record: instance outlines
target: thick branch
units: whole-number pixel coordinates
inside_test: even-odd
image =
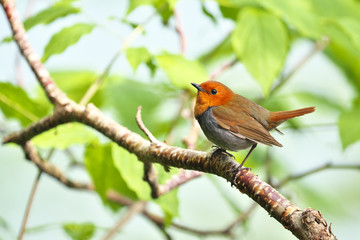
[[[38,55],[35,53],[27,39],[26,33],[22,23],[15,5],[15,1],[11,0],[2,0],[1,2],[6,14],[13,33],[14,40],[15,40],[19,47],[20,51],[32,69],[50,101],[57,105],[62,105],[67,103],[65,102],[61,102],[58,100],[64,100],[68,99],[61,96],[65,94],[56,86],[47,69],[43,65]]]

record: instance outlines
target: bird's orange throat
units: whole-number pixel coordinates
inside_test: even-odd
[[[197,94],[196,102],[194,112],[195,117],[197,117],[207,110],[210,107],[209,104],[210,103],[208,98],[209,98],[207,93],[199,91]]]

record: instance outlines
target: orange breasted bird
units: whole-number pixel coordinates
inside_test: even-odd
[[[191,83],[198,90],[194,114],[202,129],[206,137],[223,151],[229,150],[232,151],[237,151],[249,148],[250,150],[242,162],[239,168],[243,166],[246,160],[259,142],[260,143],[270,146],[282,147],[282,145],[271,136],[269,131],[274,129],[280,132],[276,127],[291,118],[314,112],[316,107],[310,107],[289,111],[284,111],[272,112],[266,109],[252,101],[240,95],[236,94],[226,86],[216,81],[206,81],[201,84]]]

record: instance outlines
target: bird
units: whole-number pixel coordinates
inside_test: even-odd
[[[249,99],[235,93],[229,88],[220,82],[209,80],[200,84],[194,83],[190,83],[198,90],[194,110],[194,114],[201,128],[208,140],[215,144],[218,150],[226,152],[226,150],[233,151],[237,151],[251,148],[241,163],[238,169],[250,169],[243,167],[244,164],[259,142],[260,143],[269,146],[273,146],[282,147],[282,145],[270,135],[269,131],[275,130],[281,133],[276,127],[291,118],[311,113],[315,111],[315,107],[309,107],[288,111],[280,111],[272,112],[254,102]]]

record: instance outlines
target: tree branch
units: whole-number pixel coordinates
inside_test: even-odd
[[[283,186],[289,182],[290,181],[297,180],[299,179],[310,175],[327,169],[349,169],[360,170],[360,165],[358,164],[335,164],[331,162],[327,163],[326,163],[323,165],[299,174],[290,175],[281,181],[281,182],[274,186],[275,188],[279,188]]]
[[[196,170],[217,175],[229,181],[234,180],[233,185],[241,192],[246,194],[261,206],[287,229],[300,239],[336,239],[327,223],[318,211],[310,209],[302,211],[273,188],[247,169],[239,171],[239,164],[226,154],[221,153],[213,154],[170,146],[164,143],[152,143],[144,139],[139,135],[120,125],[106,116],[91,103],[85,107],[79,105],[67,98],[65,94],[58,88],[51,78],[49,72],[45,69],[36,53],[32,49],[26,37],[25,31],[16,9],[14,1],[10,0],[0,0],[8,18],[15,40],[23,55],[32,69],[50,101],[55,105],[55,113],[46,119],[51,121],[51,127],[42,120],[42,124],[36,123],[19,132],[13,134],[5,138],[4,143],[13,142],[21,145],[27,157],[35,161],[39,168],[45,172],[51,172],[61,181],[69,186],[87,189],[91,189],[90,185],[83,184],[79,186],[62,178],[57,169],[51,168],[47,162],[43,162],[29,141],[33,137],[42,132],[68,121],[77,121],[94,128],[122,147],[135,154],[140,159],[153,163],[157,163],[167,166]]]
[[[235,57],[234,59],[227,63],[226,63],[220,67],[220,68],[216,70],[210,75],[209,80],[215,80],[217,78],[224,72],[228,69],[235,65],[238,61],[239,60]]]
[[[44,172],[58,180],[68,187],[73,188],[88,190],[93,190],[93,189],[92,185],[83,183],[74,182],[66,178],[62,173],[60,169],[46,161],[42,160],[37,151],[37,150],[30,141],[27,141],[22,147],[25,154],[26,158],[35,163],[38,168],[43,172]]]
[[[195,171],[185,171],[184,169],[180,169],[178,174],[174,175],[163,185],[158,184],[157,174],[155,168],[151,162],[143,161],[144,165],[144,180],[148,182],[151,189],[151,194],[153,198],[157,198],[162,195],[167,193],[173,189],[177,187],[194,178],[201,176],[203,173]],[[136,116],[136,120],[139,127],[147,136],[152,144],[160,143],[145,126],[141,118],[141,106],[139,106]],[[168,167],[164,166],[167,171]]]
[[[180,54],[183,55],[185,54],[186,48],[186,39],[184,34],[183,29],[181,22],[180,17],[177,10],[175,9],[174,8],[175,24],[175,28],[179,36],[180,40]]]
[[[39,183],[42,172],[41,170],[38,170],[38,172],[33,184],[31,192],[29,198],[26,208],[22,223],[19,234],[18,239],[21,240],[23,239],[25,233],[27,221],[29,216],[32,205],[33,200]]]
[[[104,240],[108,240],[112,238],[114,234],[120,230],[132,217],[141,212],[145,209],[146,203],[147,202],[139,201],[130,206],[127,212],[114,227],[111,231],[109,231],[107,235],[102,239]]]
[[[280,89],[297,71],[301,69],[302,66],[306,63],[317,53],[323,50],[328,44],[329,43],[329,39],[327,37],[323,37],[323,38],[315,43],[313,48],[304,58],[300,60],[296,66],[286,75],[283,75],[279,81],[274,86],[270,92],[271,96],[272,95]]]
[[[145,21],[137,26],[124,41],[120,48],[112,58],[101,75],[93,82],[86,92],[82,98],[79,103],[81,105],[86,105],[96,93],[99,89],[101,85],[109,74],[110,71],[112,67],[118,58],[125,50],[129,48],[131,44],[136,38],[138,36],[144,31],[144,27],[157,12],[158,11],[154,11]]]

